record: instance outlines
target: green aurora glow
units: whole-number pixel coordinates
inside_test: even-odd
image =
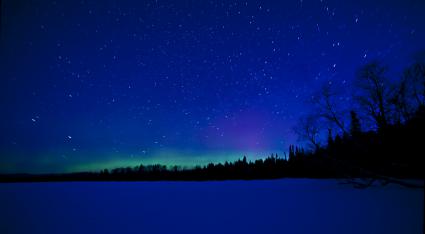
[[[38,159],[36,165],[33,163],[29,164],[25,163],[25,158],[21,155],[14,155],[14,157],[3,157],[0,161],[0,170],[4,173],[20,173],[24,172],[33,173],[51,173],[97,171],[104,169],[112,169],[122,167],[135,167],[141,164],[145,165],[160,164],[170,167],[175,166],[180,166],[184,168],[207,165],[209,163],[223,163],[226,161],[234,161],[246,156],[248,160],[255,160],[259,158],[264,158],[272,154],[267,152],[254,152],[218,151],[204,152],[186,151],[170,150],[172,149],[154,152],[150,154],[110,153],[90,152],[67,155],[58,155],[54,153],[48,153],[37,155]],[[284,157],[283,151],[273,151],[273,153],[278,153],[279,157]]]

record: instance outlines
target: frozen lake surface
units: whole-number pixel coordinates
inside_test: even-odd
[[[92,182],[0,184],[0,233],[224,233],[369,233],[422,233],[424,214],[424,189],[408,189],[393,185],[363,189],[355,189],[350,185],[342,185],[334,180],[283,179],[281,180],[206,182]]]

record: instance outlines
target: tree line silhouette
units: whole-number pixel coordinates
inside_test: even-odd
[[[419,59],[406,69],[401,78],[393,83],[387,76],[387,67],[378,62],[372,62],[365,65],[358,70],[353,86],[353,93],[349,98],[351,105],[341,104],[338,88],[330,84],[324,85],[310,101],[312,112],[302,117],[294,129],[301,141],[307,142],[308,149],[292,145],[289,146],[288,153],[283,157],[273,154],[267,158],[248,161],[246,157],[234,161],[187,168],[176,166],[168,167],[160,164],[102,170],[97,172],[33,175],[24,174],[14,175],[0,175],[0,182],[35,181],[117,181],[195,180],[264,179],[291,177],[320,178],[372,178],[401,183],[400,178],[423,178],[422,161],[425,155],[424,139],[425,127],[425,60]]]

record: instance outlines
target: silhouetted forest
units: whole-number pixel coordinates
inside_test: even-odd
[[[34,175],[22,174],[16,175],[0,175],[0,182],[37,181],[125,181],[188,180],[201,181],[205,180],[266,179],[290,177],[319,178],[372,178],[390,182],[404,183],[397,179],[408,178],[423,178],[423,161],[425,154],[424,142],[425,126],[425,62],[418,61],[407,68],[400,79],[392,83],[386,76],[386,67],[377,62],[370,63],[359,69],[353,87],[354,91],[351,100],[356,108],[348,109],[340,108],[337,101],[338,95],[332,86],[328,85],[319,90],[319,94],[312,98],[312,113],[301,118],[295,129],[301,139],[309,143],[306,149],[292,145],[288,148],[288,153],[282,157],[273,154],[267,158],[248,161],[245,157],[233,162],[227,162],[185,169],[178,166],[168,167],[159,164],[155,165],[142,165],[135,167],[118,168],[111,170],[105,169],[98,172]]]

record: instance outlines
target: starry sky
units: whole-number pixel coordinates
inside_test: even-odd
[[[358,68],[369,61],[377,59],[392,67],[392,76],[397,77],[403,67],[411,61],[412,54],[424,49],[425,33],[425,2],[420,0],[374,1],[367,0],[345,1],[332,0],[234,1],[157,0],[151,1],[103,0],[59,1],[1,0],[0,99],[0,173],[28,172],[33,173],[78,171],[156,163],[189,166],[234,159],[247,155],[249,159],[264,157],[274,153],[284,154],[289,144],[298,143],[293,127],[300,116],[309,111],[309,105],[305,102],[323,83],[333,83],[348,90]],[[350,104],[350,98],[340,98],[341,103]]]

